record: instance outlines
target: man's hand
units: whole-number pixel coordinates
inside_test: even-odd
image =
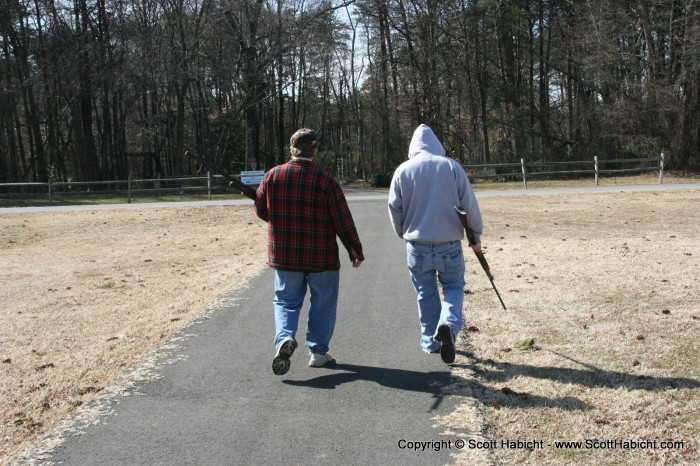
[[[353,268],[357,268],[360,267],[360,266],[363,261],[357,258],[353,260],[352,265],[353,263]]]
[[[481,252],[481,242],[476,243],[471,245],[470,246],[475,253],[477,253]]]

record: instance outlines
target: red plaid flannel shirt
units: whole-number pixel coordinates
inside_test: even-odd
[[[336,239],[336,234],[349,252],[351,260],[355,257],[364,260],[361,244],[347,202],[339,185],[329,172],[312,161],[300,159],[294,159],[267,172],[258,188],[255,206],[257,216],[268,222],[268,265],[282,270],[315,272],[340,269],[339,251]]]

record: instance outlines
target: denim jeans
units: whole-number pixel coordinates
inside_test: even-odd
[[[310,289],[310,305],[306,330],[306,345],[312,353],[327,354],[335,324],[339,285],[339,270],[310,273],[287,271],[275,269],[275,285],[274,308],[276,331],[274,342],[275,348],[283,339],[292,338],[296,348],[297,344],[295,337],[298,327],[298,323],[307,289]]]
[[[440,349],[441,343],[434,339],[439,325],[444,323],[448,324],[456,336],[463,324],[462,310],[465,283],[464,276],[465,269],[461,241],[456,241],[441,243],[423,243],[407,241],[407,262],[412,282],[417,295],[418,310],[421,329],[421,345],[425,351],[436,351]],[[443,301],[441,301],[437,283],[439,279],[443,294]]]

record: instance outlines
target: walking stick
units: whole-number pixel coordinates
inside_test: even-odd
[[[482,251],[474,251],[482,267],[490,281],[504,310],[506,310],[506,307],[497,289],[490,271],[490,268]],[[454,207],[466,232],[468,240],[470,246],[476,243],[473,230],[469,227],[467,217],[466,211],[459,206],[455,205]]]

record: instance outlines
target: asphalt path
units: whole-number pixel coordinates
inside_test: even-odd
[[[460,397],[451,395],[451,385],[458,381],[437,354],[424,354],[419,345],[419,328],[415,300],[405,263],[405,243],[394,235],[389,222],[385,197],[376,201],[372,196],[351,202],[351,208],[367,258],[360,268],[353,270],[345,253],[342,258],[338,319],[330,350],[337,362],[325,368],[308,368],[308,355],[304,346],[305,308],[290,371],[284,376],[272,375],[274,323],[272,314],[273,272],[269,269],[219,309],[174,336],[175,343],[155,369],[156,376],[120,390],[111,398],[80,409],[72,422],[62,426],[64,434],[53,432],[52,451],[44,452],[42,462],[73,465],[206,465],[261,464],[449,464],[455,447],[436,450],[434,442],[422,452],[405,448],[407,442],[457,441],[457,431],[444,436],[434,417],[451,413]],[[100,414],[80,428],[80,419],[93,408]],[[20,463],[33,461],[31,454],[20,459]]]

